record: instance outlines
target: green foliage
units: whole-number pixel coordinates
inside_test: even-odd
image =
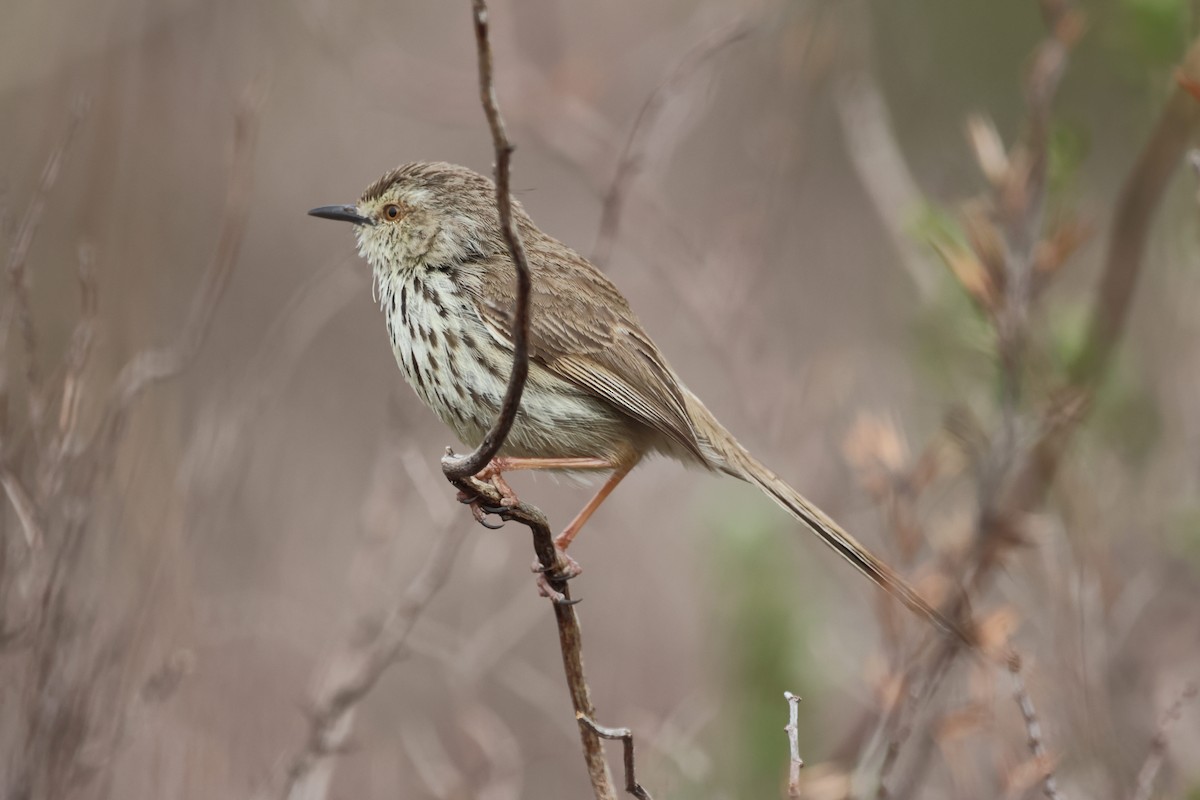
[[[1168,521],[1166,527],[1168,543],[1171,548],[1196,567],[1200,567],[1200,504],[1194,503],[1177,510]]]
[[[805,695],[813,686],[813,678],[819,675],[819,665],[809,660],[807,622],[800,610],[806,607],[795,588],[805,583],[795,573],[795,562],[779,556],[791,550],[774,509],[755,498],[745,505],[726,503],[716,516],[711,550],[720,603],[716,610],[716,637],[725,672],[727,702],[722,714],[720,741],[713,751],[723,753],[722,784],[735,797],[778,797],[787,762],[787,740],[782,728],[787,722],[787,706],[782,693],[787,689]]]
[[[1118,46],[1130,53],[1145,65],[1165,67],[1175,63],[1185,47],[1188,39],[1190,10],[1188,0],[1118,0],[1118,11],[1114,19]]]
[[[1056,122],[1052,125],[1049,143],[1048,184],[1051,202],[1056,205],[1062,202],[1064,195],[1068,195],[1073,187],[1081,166],[1091,149],[1091,140],[1087,129],[1077,124]]]
[[[967,294],[955,278],[947,270],[939,283],[938,291],[934,299],[919,309],[911,328],[916,365],[921,370],[923,377],[944,394],[959,397],[993,381],[995,376],[994,339],[991,327],[979,307]]]

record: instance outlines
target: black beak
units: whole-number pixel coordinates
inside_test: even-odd
[[[373,225],[374,221],[369,218],[361,216],[355,205],[331,205],[314,208],[307,212],[309,215],[334,220],[345,221],[361,225]]]

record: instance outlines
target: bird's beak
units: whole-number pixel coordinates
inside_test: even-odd
[[[360,225],[373,225],[375,221],[359,214],[357,207],[353,205],[331,205],[314,208],[307,212],[309,215],[334,220],[345,221]]]

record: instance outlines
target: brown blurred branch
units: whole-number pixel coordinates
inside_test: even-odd
[[[1115,209],[1103,274],[1088,329],[1087,345],[1072,368],[1072,381],[1079,386],[1093,385],[1107,368],[1124,328],[1143,262],[1151,225],[1166,188],[1200,127],[1200,100],[1188,87],[1200,86],[1200,38],[1191,45],[1177,71],[1177,84],[1137,161],[1123,184]]]
[[[47,198],[57,180],[62,164],[86,113],[89,104],[87,97],[80,97],[74,102],[68,122],[59,141],[43,168],[40,180],[18,229],[7,260],[7,275],[12,288],[16,319],[21,333],[25,358],[25,372],[30,429],[36,438],[40,434],[44,406],[41,390],[41,379],[37,356],[37,332],[32,310],[26,266],[29,252],[44,214]]]
[[[1056,407],[1050,410],[1038,442],[1014,485],[1014,504],[1025,509],[1038,505],[1054,478],[1072,432],[1088,413],[1094,391],[1110,367],[1134,298],[1138,278],[1142,270],[1151,225],[1168,183],[1200,127],[1200,102],[1188,86],[1200,86],[1200,39],[1195,40],[1177,70],[1177,87],[1163,110],[1150,137],[1126,179],[1116,203],[1102,277],[1082,350],[1070,369],[1068,386]]]
[[[331,775],[330,759],[344,750],[349,739],[357,706],[394,662],[421,613],[447,578],[457,552],[465,537],[465,529],[456,530],[447,513],[439,513],[442,523],[436,535],[436,544],[412,582],[375,621],[364,620],[359,627],[365,632],[345,643],[334,657],[309,712],[310,730],[304,746],[290,761],[280,796],[287,800],[318,800],[324,797]],[[405,458],[405,467],[413,481],[418,483],[417,496],[432,498],[431,475],[422,477],[417,457]]]
[[[1154,783],[1165,760],[1167,747],[1167,736],[1171,728],[1180,718],[1184,706],[1197,696],[1197,686],[1193,683],[1189,683],[1164,714],[1160,722],[1145,759],[1138,773],[1136,790],[1133,800],[1150,800],[1153,794]]]
[[[1005,157],[997,157],[988,126],[978,118],[967,128],[982,170],[992,182],[992,191],[982,207],[968,209],[965,221],[972,250],[962,270],[954,270],[966,289],[980,287],[973,295],[991,322],[1000,369],[1000,422],[997,430],[979,437],[983,447],[965,449],[975,473],[977,513],[970,550],[960,566],[961,584],[947,604],[949,618],[962,621],[969,615],[971,598],[981,593],[1004,558],[1022,540],[1018,520],[1030,509],[1012,488],[1022,483],[1021,474],[1034,455],[1019,437],[1019,413],[1025,374],[1025,352],[1029,334],[1030,306],[1034,298],[1033,270],[1036,248],[1042,240],[1048,191],[1049,135],[1053,105],[1070,51],[1083,30],[1083,17],[1071,0],[1040,0],[1049,34],[1035,47],[1031,67],[1025,79],[1026,132]],[[928,659],[915,660],[902,678],[900,699],[881,720],[881,728],[891,731],[879,779],[878,798],[889,797],[887,778],[898,762],[900,750],[909,739],[916,704],[933,696],[962,650],[958,640],[944,639],[936,643]],[[929,765],[932,748],[924,746],[910,768],[899,798],[915,790]],[[1022,685],[1018,700],[1023,714],[1033,707]],[[1042,750],[1040,729],[1031,729],[1031,746]],[[1052,778],[1046,782],[1047,794],[1058,797]],[[1010,665],[1016,655],[1000,654]]]
[[[922,302],[932,301],[936,287],[936,264],[929,260],[914,241],[911,229],[926,201],[899,144],[883,92],[868,62],[872,36],[870,20],[864,2],[849,6],[853,16],[839,42],[842,48],[854,54],[846,74],[835,82],[832,98],[845,141],[845,150],[862,186],[880,218],[903,267],[916,288]]]
[[[262,106],[265,99],[265,85],[261,81],[246,89],[236,113],[232,161],[220,233],[216,250],[202,278],[187,318],[171,345],[143,350],[124,365],[114,382],[112,404],[92,444],[103,448],[119,434],[134,403],[153,385],[176,376],[192,362],[208,334],[216,308],[227,286],[238,256],[249,219],[254,160]]]
[[[671,95],[709,60],[727,46],[744,38],[750,33],[750,27],[744,20],[735,20],[714,31],[687,51],[671,72],[649,95],[639,111],[622,147],[615,174],[605,196],[599,230],[592,258],[593,263],[603,265],[607,262],[617,235],[622,211],[629,184],[634,180],[643,163],[643,154],[638,148],[654,126]]]

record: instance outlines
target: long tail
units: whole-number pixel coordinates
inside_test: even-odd
[[[909,608],[941,630],[970,645],[974,642],[960,627],[927,601],[910,585],[883,561],[874,555],[832,519],[760,462],[729,434],[695,396],[688,392],[689,413],[703,437],[708,439],[711,467],[755,485],[794,517],[807,525],[821,540],[858,570]]]

